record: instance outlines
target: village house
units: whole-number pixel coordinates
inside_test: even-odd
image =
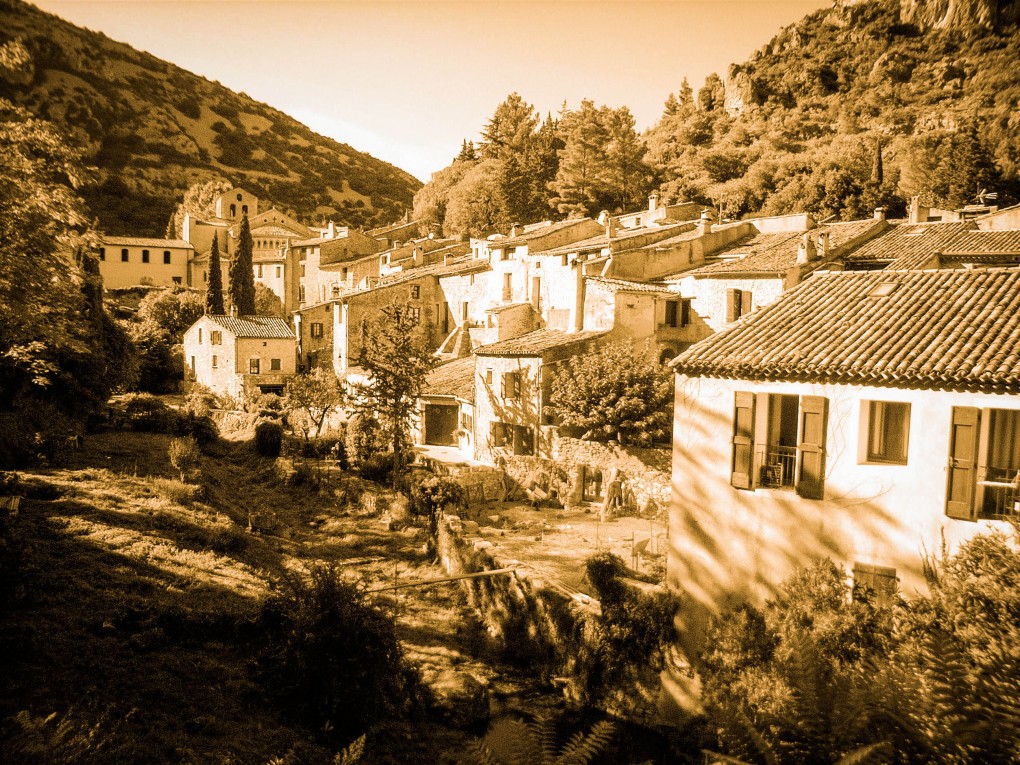
[[[473,438],[476,459],[495,464],[501,457],[517,455],[551,456],[551,428],[552,422],[542,413],[551,391],[552,377],[551,372],[557,363],[589,349],[605,332],[592,331],[566,332],[555,329],[540,329],[520,336],[476,348],[474,358],[474,429]]]
[[[1020,516],[1020,269],[925,270],[817,273],[776,301],[688,349],[673,362],[676,378],[668,582],[688,600],[686,628],[696,634],[698,612],[716,611],[737,598],[763,602],[795,568],[826,556],[852,569],[857,582],[884,594],[898,588],[908,595],[923,585],[922,557]]]
[[[416,429],[412,436],[414,442],[429,445],[454,447],[462,458],[469,460],[474,458],[475,356],[465,356],[439,365],[428,376],[424,394],[420,400]]]
[[[99,267],[105,288],[112,289],[142,285],[166,287],[189,285],[188,275],[195,248],[185,240],[129,237],[104,237],[99,250]]]
[[[296,373],[296,337],[287,322],[279,317],[207,315],[201,318],[185,332],[183,340],[184,355],[191,379],[218,394],[239,397],[253,393],[273,393],[282,395],[287,379]]]
[[[371,281],[379,278],[379,253],[386,247],[382,241],[348,227],[335,227],[324,236],[298,242],[293,245],[296,252],[296,293],[290,296],[290,304],[295,308],[312,305],[338,297],[341,293],[370,286]]]

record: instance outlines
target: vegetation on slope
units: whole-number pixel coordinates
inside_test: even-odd
[[[897,215],[911,196],[919,195],[928,203],[952,208],[980,200],[982,191],[997,193],[1000,206],[1020,199],[1020,146],[1016,141],[1020,93],[1014,62],[1020,59],[1020,31],[1013,15],[1003,14],[999,29],[960,22],[941,27],[902,22],[899,0],[847,0],[808,16],[785,29],[743,64],[731,66],[726,80],[713,73],[696,92],[685,80],[666,100],[662,118],[639,138],[627,108],[596,107],[590,100],[540,122],[532,107],[514,93],[501,104],[485,127],[478,150],[467,141],[455,161],[415,195],[415,217],[444,227],[448,234],[475,234],[541,218],[637,209],[646,194],[657,189],[664,202],[691,200],[715,205],[727,216],[811,211],[819,217],[861,218],[881,204]]]
[[[18,0],[1,0],[0,9],[0,44],[19,38],[30,52],[35,65],[24,74],[1,83],[11,99],[37,116],[52,121],[84,148],[85,161],[100,167],[101,182],[83,194],[103,228],[110,233],[161,236],[179,198],[195,182],[223,176],[285,210],[316,223],[327,217],[352,226],[386,223],[402,214],[420,183],[405,172],[343,144],[321,136],[277,110],[97,33],[75,26]]]

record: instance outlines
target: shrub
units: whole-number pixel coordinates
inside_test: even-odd
[[[189,413],[186,420],[186,430],[195,440],[199,446],[204,450],[218,442],[219,438],[219,430],[212,418],[208,416],[196,416]]]
[[[263,640],[257,659],[259,675],[284,709],[323,734],[330,744],[344,746],[377,722],[409,711],[419,687],[402,654],[392,620],[367,603],[362,592],[333,565],[313,567],[309,582],[285,579],[262,609],[260,623]]]
[[[155,492],[164,498],[182,505],[188,505],[202,496],[204,492],[201,485],[188,484],[177,480],[157,478],[151,483]]]
[[[130,394],[124,398],[124,410],[131,428],[137,431],[160,433],[175,435],[183,432],[183,417],[177,412],[169,407],[159,398],[151,394],[142,393],[138,394]]]
[[[384,448],[381,431],[378,422],[373,418],[362,415],[356,415],[348,421],[345,433],[345,444],[347,459],[351,467],[358,468],[373,454]]]
[[[279,456],[281,450],[283,437],[282,427],[278,423],[270,421],[262,421],[257,424],[255,430],[255,451],[262,456],[269,458],[275,458]]]
[[[378,483],[388,483],[391,479],[394,466],[394,455],[390,452],[377,452],[369,457],[362,463],[360,471],[363,478]]]
[[[462,486],[454,481],[441,477],[417,473],[412,475],[409,487],[410,507],[411,515],[427,518],[430,534],[436,535],[440,514],[447,505],[451,505],[458,509],[463,509],[467,507],[466,495]]]
[[[181,481],[185,480],[185,475],[195,469],[199,463],[201,454],[197,443],[194,438],[188,436],[173,439],[168,448],[168,455],[171,465],[179,471]]]

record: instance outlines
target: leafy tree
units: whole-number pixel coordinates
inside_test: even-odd
[[[204,313],[204,301],[200,292],[177,288],[150,292],[139,304],[137,316],[140,322],[153,325],[163,331],[173,343],[180,343],[186,330],[196,322]]]
[[[400,472],[408,445],[410,425],[416,412],[417,402],[424,388],[426,377],[437,363],[429,343],[426,330],[411,313],[411,307],[403,304],[392,304],[381,309],[381,315],[370,324],[363,323],[360,362],[368,377],[367,383],[355,385],[354,408],[361,413],[378,416],[389,437],[395,461],[394,480]]]
[[[664,441],[671,431],[673,390],[672,374],[669,369],[648,358],[648,353],[636,353],[628,343],[605,345],[569,359],[554,377],[547,411],[563,426],[579,433],[582,439],[599,441],[618,440],[622,443],[635,442],[646,443]]]
[[[263,316],[273,316],[280,317],[284,316],[284,310],[282,301],[270,288],[261,283],[255,283],[255,297],[256,315]]]
[[[242,217],[239,230],[238,241],[234,259],[231,264],[229,275],[229,289],[231,301],[239,316],[248,316],[256,314],[253,260],[253,241],[246,212]]]
[[[213,315],[225,315],[223,296],[222,274],[217,233],[214,233],[210,251],[209,264],[209,274],[206,297],[206,313]]]
[[[305,437],[308,441],[313,429],[316,435],[321,433],[326,418],[346,403],[347,397],[335,374],[317,367],[312,372],[292,377],[287,383],[285,398],[287,408],[301,412],[307,419],[307,425],[303,427]]]
[[[450,234],[460,236],[483,236],[497,229],[506,229],[511,222],[508,218],[500,181],[500,170],[503,165],[498,160],[488,159],[475,164],[450,191],[443,230]]]
[[[456,161],[448,167],[434,174],[431,180],[415,194],[413,202],[413,217],[420,222],[422,233],[427,234],[436,227],[445,228],[445,222],[450,195],[452,191],[468,171],[476,165],[475,161]]]
[[[184,481],[187,474],[194,470],[200,462],[201,454],[196,440],[190,436],[175,438],[170,442],[168,449],[168,458],[172,466],[179,471],[180,480]]]

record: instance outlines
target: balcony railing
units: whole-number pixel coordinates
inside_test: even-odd
[[[770,445],[766,448],[764,463],[761,468],[760,485],[765,488],[791,489],[795,487],[795,476],[797,448],[793,447]]]
[[[979,480],[978,484],[983,490],[983,501],[981,505],[981,517],[1009,517],[1020,518],[1020,472],[1015,472],[1011,470],[998,470],[994,468],[988,468],[985,480]]]

